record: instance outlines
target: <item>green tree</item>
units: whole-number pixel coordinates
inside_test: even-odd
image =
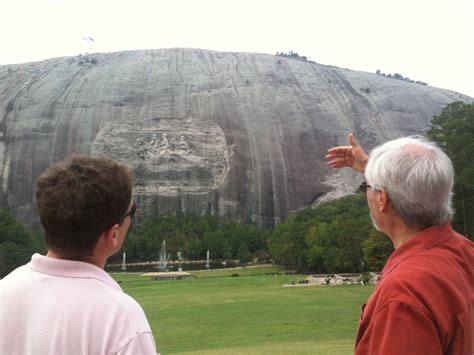
[[[211,255],[213,259],[218,259],[223,258],[223,252],[225,244],[226,239],[225,238],[225,233],[221,230],[216,230],[208,231],[205,235],[204,240],[206,247],[206,249],[210,251],[210,255]]]
[[[151,215],[144,218],[139,223],[133,227],[125,241],[123,249],[127,254],[128,262],[141,261],[139,262],[158,260],[163,240],[166,240],[169,253],[175,258],[178,251],[186,258],[194,260],[201,260],[205,258],[206,253],[209,249],[212,259],[227,259],[238,258],[240,246],[245,243],[245,248],[249,251],[250,259],[259,251],[266,250],[266,238],[269,231],[255,224],[243,224],[233,220],[222,220],[215,216],[208,214],[202,216],[195,213],[181,213],[175,214],[168,213],[160,215]],[[121,253],[110,258],[110,263],[118,263],[121,259]]]
[[[461,102],[455,102],[446,106],[442,111],[440,115],[433,118],[431,128],[427,133],[428,137],[440,145],[451,159],[455,170],[454,203],[454,207],[457,212],[453,221],[453,225],[455,229],[472,238],[472,233],[474,229],[474,186],[474,104],[469,104]]]
[[[322,222],[310,227],[307,234],[305,238],[306,243],[308,247],[306,251],[307,258],[309,267],[320,273],[325,269],[325,261],[326,257],[325,252],[326,246],[330,237],[329,226],[326,222]]]
[[[280,224],[276,228],[268,241],[269,250],[275,262],[285,266],[295,271],[300,270],[307,269],[306,252],[307,246],[304,237],[309,227],[307,226],[308,218],[313,213],[310,209],[306,209],[297,214],[292,215]]]
[[[374,230],[370,221],[365,195],[358,194],[348,196],[322,204],[314,209],[308,208],[290,217],[278,225],[268,242],[274,261],[291,269],[302,270],[300,269],[313,270],[320,273],[350,272],[363,271],[364,256],[362,247],[364,242]]]
[[[0,278],[5,276],[16,268],[26,263],[30,260],[32,254],[37,253],[44,253],[46,250],[43,239],[40,235],[28,230],[20,224],[16,222],[7,209],[0,210]]]
[[[185,257],[191,260],[203,260],[206,252],[204,248],[203,244],[201,240],[197,238],[193,238],[195,239],[191,239],[186,242],[186,250]]]
[[[390,256],[394,249],[393,245],[389,238],[381,233],[373,229],[369,233],[368,238],[363,241],[362,246],[364,265],[366,270],[379,271],[383,268],[389,256]]]
[[[251,254],[249,250],[248,246],[246,242],[243,242],[240,246],[238,251],[238,255],[237,256],[240,262],[240,263],[244,263],[248,262],[252,260]]]

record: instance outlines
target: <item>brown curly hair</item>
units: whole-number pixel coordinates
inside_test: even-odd
[[[95,157],[80,155],[73,155],[58,163],[52,165],[40,175],[37,181],[36,197],[39,215],[45,232],[45,240],[49,249],[65,257],[72,259],[78,259],[86,255],[91,255],[100,235],[114,225],[122,223],[132,199],[133,173],[128,167],[103,157]]]

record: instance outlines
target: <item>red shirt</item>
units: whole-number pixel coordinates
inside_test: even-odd
[[[474,355],[474,243],[457,233],[448,225],[431,227],[418,233],[393,252],[380,275],[378,284],[367,304],[363,306],[356,343],[355,354],[431,354],[461,354]]]

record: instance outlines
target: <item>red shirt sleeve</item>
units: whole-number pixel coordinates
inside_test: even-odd
[[[430,318],[417,308],[402,302],[394,301],[389,303],[377,312],[374,316],[365,332],[357,345],[355,352],[356,355],[370,355],[381,354],[388,355],[392,354],[397,355],[402,354],[406,355],[411,354],[428,354],[433,355],[442,354],[442,348],[438,336],[436,328]]]

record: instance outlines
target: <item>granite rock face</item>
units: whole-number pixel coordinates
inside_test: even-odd
[[[367,150],[386,140],[406,135],[424,134],[431,120],[447,104],[454,101],[473,101],[469,97],[450,91],[392,79],[373,74],[263,54],[217,52],[193,49],[164,49],[112,53],[63,58],[19,65],[0,66],[0,205],[9,207],[18,219],[33,226],[39,225],[34,200],[35,180],[48,165],[73,153],[102,154],[123,162],[134,169],[136,177],[135,197],[140,206],[139,215],[178,209],[218,215],[273,225],[291,212],[320,201],[344,195],[355,190],[362,178],[348,171],[332,171],[325,165],[324,156],[328,147],[346,143],[347,132],[353,131]]]

